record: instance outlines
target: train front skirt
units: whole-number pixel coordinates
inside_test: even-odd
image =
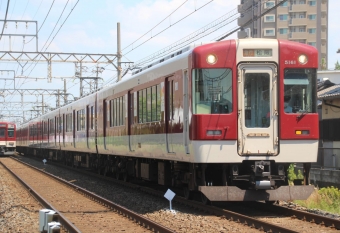
[[[297,186],[282,186],[274,190],[243,190],[235,186],[199,186],[199,190],[211,201],[256,201],[263,200],[267,201],[286,200],[305,200],[311,195],[315,188],[313,185],[301,185]]]

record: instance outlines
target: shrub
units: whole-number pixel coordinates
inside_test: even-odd
[[[337,214],[340,214],[340,191],[339,189],[332,186],[331,187],[323,188],[312,193],[312,194],[307,200],[301,201],[294,201],[300,205],[301,205],[310,209],[318,209]]]

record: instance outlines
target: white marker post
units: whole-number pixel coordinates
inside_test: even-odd
[[[43,160],[42,160],[44,164],[45,166],[47,161],[46,159],[45,159]]]
[[[170,201],[170,211],[172,211],[172,200],[176,194],[172,191],[169,189],[168,189],[164,196],[164,197]]]

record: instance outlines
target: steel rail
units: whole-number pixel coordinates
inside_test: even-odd
[[[74,225],[63,215],[55,208],[54,209],[53,205],[46,200],[40,195],[18,176],[9,168],[4,164],[0,161],[1,164],[18,180],[42,205],[46,208],[54,210],[57,214],[58,220],[64,228],[66,228],[68,232],[73,233],[81,233],[81,231]]]
[[[340,230],[340,220],[333,219],[323,216],[303,211],[296,210],[285,207],[273,205],[270,205],[254,202],[253,201],[252,205],[261,205],[261,208],[265,208],[270,211],[273,211],[276,207],[280,213],[288,216],[295,217],[302,220],[334,228]],[[51,164],[71,170],[76,171],[80,173],[98,178],[134,189],[140,190],[156,196],[163,197],[164,193],[154,190],[150,188],[142,187],[138,185],[131,183],[124,182],[119,180],[99,175],[95,173],[77,169],[51,161],[47,161]],[[206,209],[207,206],[195,201],[189,201],[184,198],[176,196],[174,201],[184,205],[190,206],[194,208],[200,209],[203,211],[211,211],[213,214],[216,209],[216,214],[222,216],[229,216],[231,220],[240,222],[243,217],[247,217],[243,219],[249,226],[258,226],[260,225],[249,225],[247,219],[245,219],[250,217],[239,214],[235,215],[235,217],[228,213],[237,213],[230,211],[226,210],[222,210],[217,207],[213,207],[209,209]],[[296,232],[294,231],[286,231],[287,229],[282,230],[278,229],[278,232]],[[30,156],[30,159],[38,160],[35,158]],[[264,229],[266,228],[259,226],[260,229]],[[254,219],[255,220],[263,223],[262,221]]]
[[[27,166],[48,176],[52,177],[63,184],[64,184],[71,187],[76,191],[90,198],[95,201],[104,205],[112,209],[118,213],[129,219],[134,221],[140,225],[146,228],[155,232],[166,233],[174,233],[174,231],[164,226],[144,217],[124,207],[114,203],[87,190],[71,183],[58,177],[54,175],[41,170],[31,165],[12,157],[11,158]]]
[[[205,212],[208,212],[235,222],[242,223],[251,227],[262,230],[266,232],[272,232],[289,233],[298,232],[293,230],[292,230],[273,224],[263,221],[247,216],[231,211],[222,209],[217,207],[203,204],[196,201],[191,201],[184,198],[176,196],[173,200],[183,205],[189,206],[196,209],[199,209]],[[148,188],[139,188],[142,190],[151,194],[158,195],[163,195],[159,192]]]
[[[205,205],[199,202],[195,201],[188,200],[182,197],[176,196],[173,201],[181,204],[187,206],[217,215],[217,216],[221,216],[229,220],[244,224],[250,227],[263,230],[263,231],[268,232],[293,233],[297,232],[277,225],[266,222],[247,216],[231,211],[222,209],[217,207]],[[79,170],[73,169],[67,166],[62,165],[51,161],[48,163],[58,166],[66,168],[71,170],[75,170],[78,172],[92,176],[112,182],[120,184],[128,187],[137,189],[155,196],[162,197],[164,196],[164,193],[147,187],[143,187],[138,185],[125,182],[111,178],[106,177],[90,172]]]
[[[289,208],[287,207],[274,205],[270,206],[265,205],[267,204],[259,203],[253,203],[257,206],[268,209],[269,211],[273,211],[278,212],[282,214],[306,221],[322,225],[340,230],[340,220],[334,219],[327,217],[307,212]]]

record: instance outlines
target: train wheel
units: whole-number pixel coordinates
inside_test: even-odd
[[[120,178],[120,173],[117,171],[116,170],[115,176],[118,181]]]
[[[202,193],[201,194],[201,199],[202,203],[206,205],[210,205],[211,203],[209,199]]]
[[[128,176],[127,172],[124,172],[123,175],[123,181],[126,182],[128,181]]]
[[[193,191],[189,190],[189,188],[188,187],[184,187],[183,190],[183,192],[185,199],[190,200],[194,199],[193,198]]]
[[[108,169],[106,165],[103,171],[103,176],[106,176],[108,171]]]
[[[266,199],[265,203],[268,205],[273,205],[277,202],[275,201],[267,201]]]

